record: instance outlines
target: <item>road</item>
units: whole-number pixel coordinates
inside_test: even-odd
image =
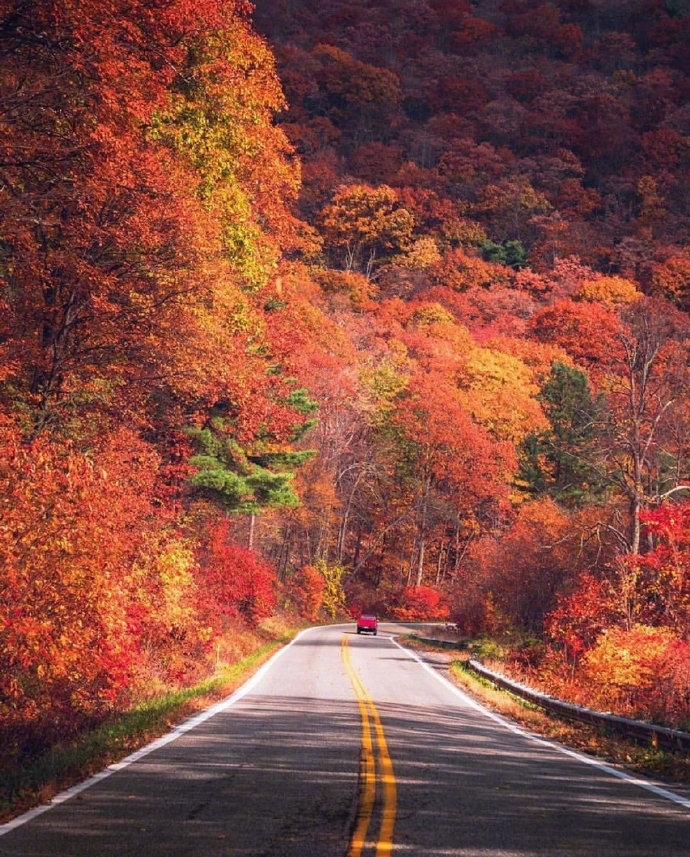
[[[352,625],[310,629],[285,648],[233,697],[120,765],[35,812],[0,827],[0,856],[10,857],[164,857],[387,857],[449,857],[677,857],[690,855],[690,799],[645,782],[623,778],[620,773],[525,733],[482,709],[443,678],[441,672],[399,646],[393,638],[394,626],[381,625],[378,636],[357,636]]]

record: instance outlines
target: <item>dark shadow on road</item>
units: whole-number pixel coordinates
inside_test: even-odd
[[[357,794],[361,728],[360,713],[353,695],[338,700],[300,692],[301,677],[295,676],[296,696],[251,694],[173,742],[34,821],[0,838],[2,857],[129,857],[344,857]],[[377,702],[397,782],[397,814],[393,853],[405,857],[627,857],[688,857],[690,840],[689,812],[536,742],[512,732],[468,705],[429,706]],[[393,660],[390,642],[380,637],[365,641],[376,650],[386,647],[386,659]]]

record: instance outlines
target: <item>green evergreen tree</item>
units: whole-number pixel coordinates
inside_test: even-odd
[[[538,397],[550,424],[545,431],[528,434],[521,448],[518,481],[521,488],[534,496],[545,494],[566,505],[575,506],[604,494],[604,483],[597,465],[597,425],[601,408],[600,398],[592,395],[586,373],[555,361]]]
[[[187,434],[195,440],[198,451],[189,461],[196,471],[189,480],[194,489],[227,511],[254,514],[265,508],[296,507],[300,502],[293,485],[294,471],[316,453],[312,450],[296,450],[284,445],[276,446],[270,437],[257,439],[251,450],[244,450],[233,436],[232,421],[226,416],[216,413],[203,429],[189,429]],[[318,407],[308,396],[304,389],[292,391],[287,402],[296,412],[306,416]],[[314,418],[306,418],[295,426],[291,440],[294,444],[315,424]]]
[[[516,240],[509,240],[502,244],[499,244],[490,240],[486,240],[480,246],[482,253],[482,258],[486,261],[496,262],[513,268],[517,270],[526,266],[527,262],[527,252],[520,241]]]

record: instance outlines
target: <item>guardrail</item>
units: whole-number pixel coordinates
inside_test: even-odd
[[[622,735],[639,743],[644,743],[677,751],[690,752],[690,733],[626,718],[585,708],[553,698],[509,679],[489,669],[474,659],[469,659],[466,663],[467,667],[500,688],[543,709],[568,719],[609,728]]]

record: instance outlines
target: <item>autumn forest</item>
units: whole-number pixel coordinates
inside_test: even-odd
[[[685,0],[256,0],[0,0],[0,727],[6,754],[17,758],[164,687],[183,686],[212,672],[238,628],[280,613],[308,623],[348,619],[364,608],[388,619],[450,622],[469,638],[511,638],[510,669],[557,697],[690,730],[690,3]]]

